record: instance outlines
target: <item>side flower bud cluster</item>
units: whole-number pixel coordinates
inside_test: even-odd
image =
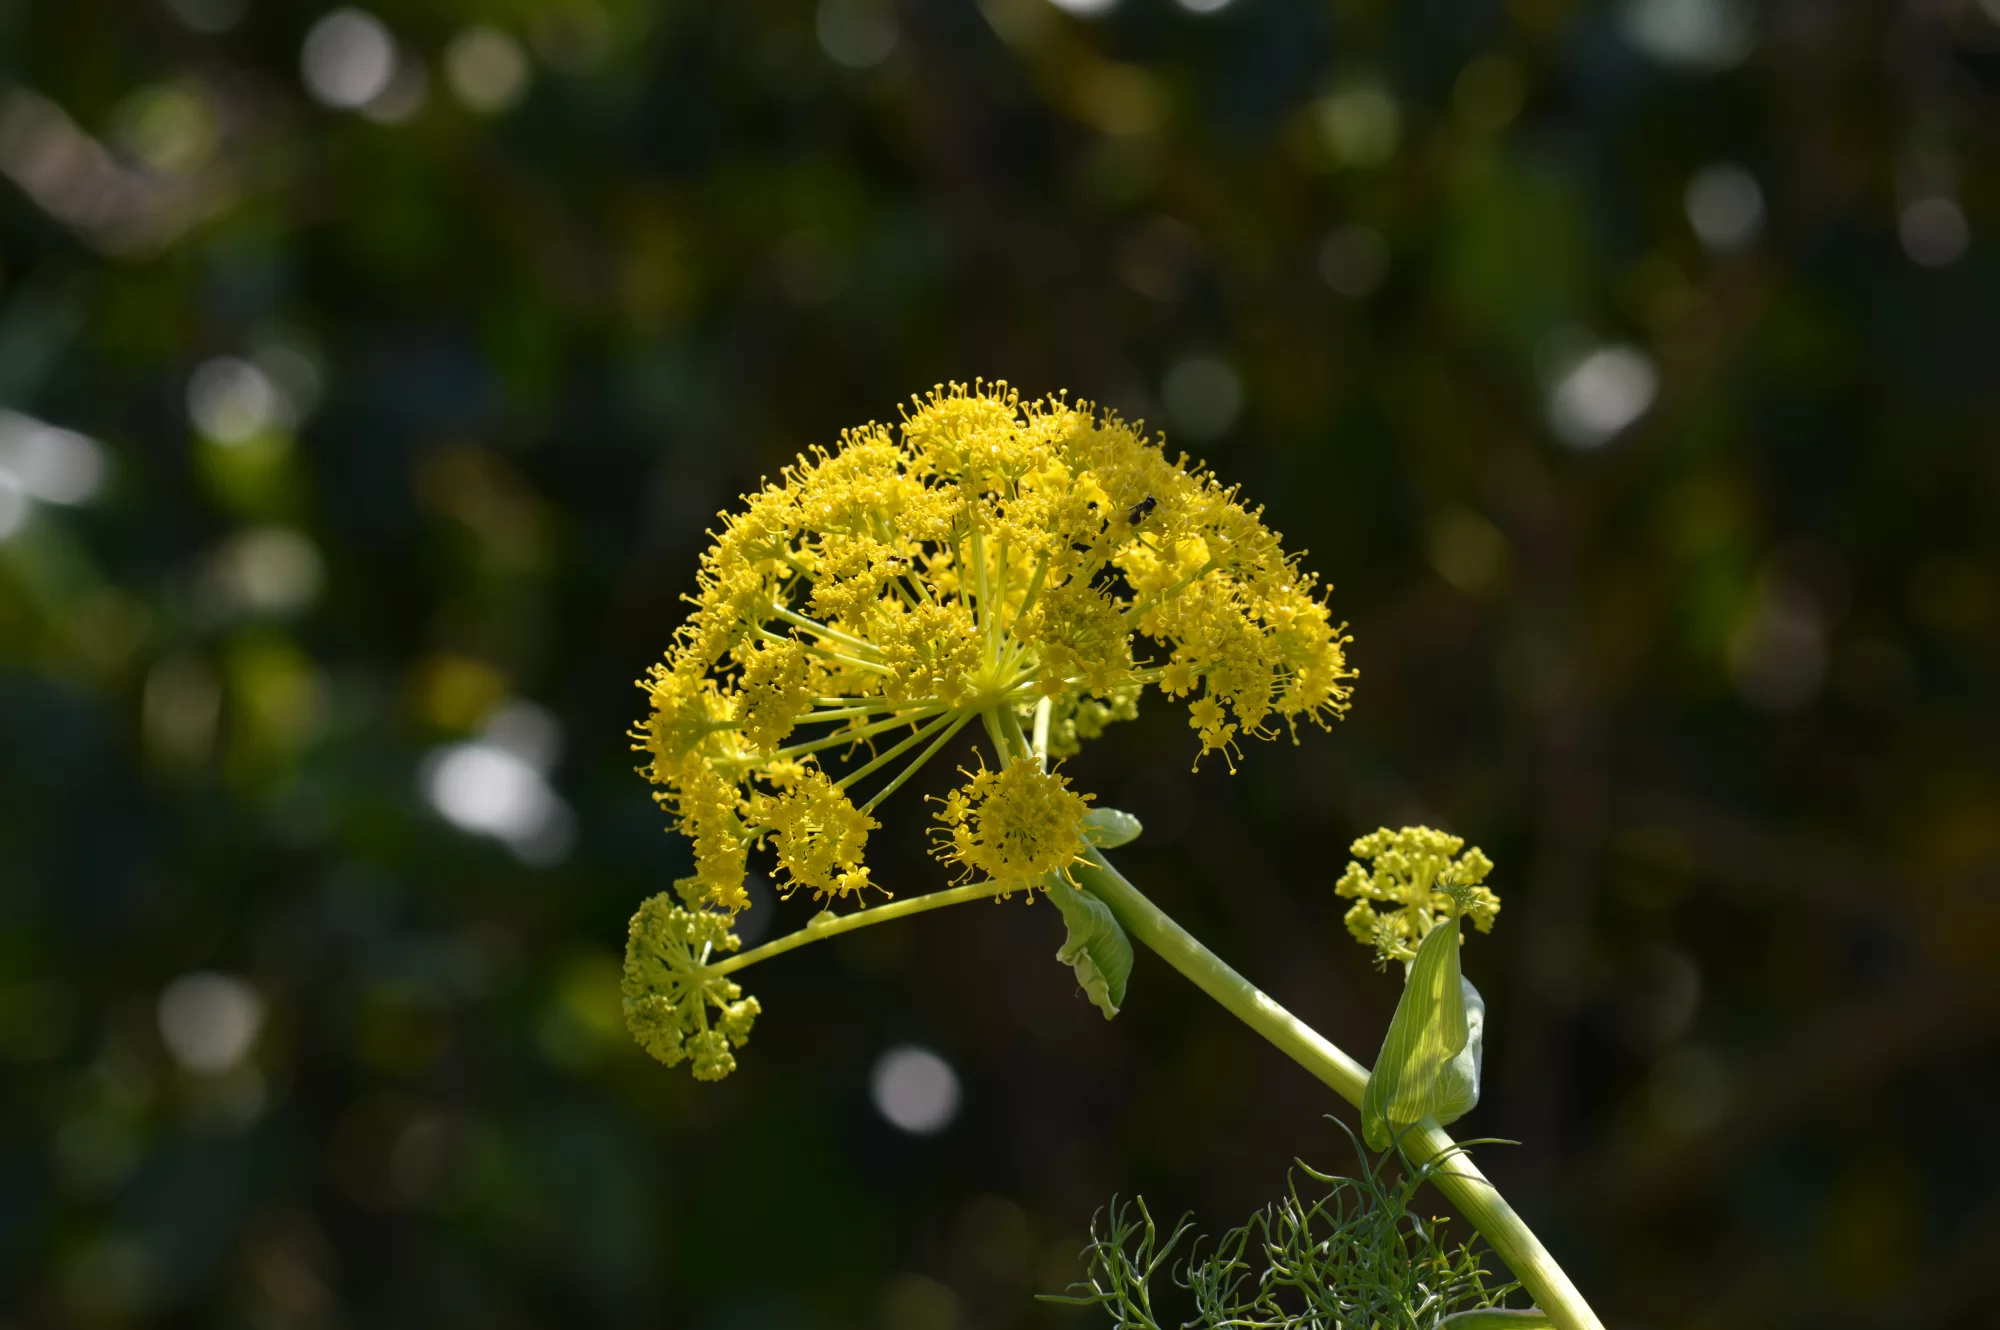
[[[756,998],[744,996],[738,984],[709,970],[706,964],[715,953],[736,951],[741,942],[728,928],[728,917],[662,893],[646,900],[631,920],[621,986],[626,1026],[646,1052],[669,1067],[690,1060],[695,1079],[720,1080],[736,1068],[732,1049],[744,1046],[761,1008]]]
[[[1354,939],[1377,950],[1379,963],[1414,961],[1419,944],[1435,925],[1455,916],[1467,920],[1482,933],[1490,933],[1501,904],[1498,895],[1483,884],[1494,865],[1477,846],[1465,851],[1463,838],[1426,827],[1406,827],[1393,832],[1383,828],[1353,841],[1349,851],[1354,857],[1335,886],[1337,895],[1355,900],[1343,919]]]

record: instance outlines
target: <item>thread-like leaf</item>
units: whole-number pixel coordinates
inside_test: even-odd
[[[1484,1001],[1461,974],[1459,921],[1455,918],[1432,928],[1421,943],[1364,1094],[1362,1112],[1364,1133],[1371,1149],[1386,1150],[1399,1132],[1429,1117],[1449,1125],[1478,1102],[1483,1045]]]
[[[1448,1245],[1442,1224],[1411,1208],[1428,1170],[1394,1170],[1363,1152],[1360,1176],[1346,1179],[1299,1165],[1280,1198],[1217,1239],[1196,1238],[1181,1261],[1172,1259],[1194,1230],[1185,1218],[1170,1231],[1155,1223],[1143,1200],[1121,1204],[1117,1198],[1093,1220],[1084,1276],[1062,1296],[1042,1295],[1044,1301],[1101,1309],[1114,1330],[1542,1330],[1554,1324],[1533,1310],[1480,1320],[1483,1313],[1497,1312],[1519,1286],[1487,1271],[1484,1252],[1469,1244]],[[1193,1306],[1160,1307],[1155,1296],[1171,1297],[1178,1289],[1190,1296]],[[1301,1177],[1325,1184],[1324,1195],[1303,1190]]]

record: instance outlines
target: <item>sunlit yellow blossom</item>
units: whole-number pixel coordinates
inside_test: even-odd
[[[836,788],[815,764],[807,768],[792,788],[775,795],[759,794],[751,801],[755,817],[765,827],[775,848],[780,890],[786,893],[801,886],[823,897],[854,892],[867,885],[866,871],[860,867],[869,832],[880,824],[854,807],[842,791]]]
[[[809,708],[811,695],[807,687],[810,657],[807,648],[795,639],[777,643],[757,642],[742,658],[740,713],[744,737],[762,751],[778,747],[791,732],[799,716]]]
[[[935,817],[941,825],[934,849],[940,859],[960,865],[967,875],[981,874],[1007,892],[1049,873],[1062,871],[1081,856],[1083,819],[1092,796],[1071,792],[1068,780],[1031,762],[1015,762],[997,771],[983,768],[969,774],[968,783],[945,798]]]
[[[746,906],[747,853],[769,851],[778,887],[852,898],[871,882],[864,854],[876,807],[976,718],[1002,749],[988,779],[1019,782],[947,803],[947,855],[968,871],[1016,882],[1068,864],[1085,801],[1045,767],[1135,712],[1147,684],[1187,703],[1197,751],[1234,761],[1241,742],[1292,731],[1301,719],[1324,725],[1344,712],[1353,672],[1315,576],[1300,569],[1254,510],[1187,457],[1172,458],[1115,415],[1059,397],[1027,402],[1004,383],[943,387],[908,404],[898,426],[866,425],[805,456],[723,518],[701,565],[692,613],[646,682],[650,714],[634,735],[675,824],[693,841],[702,901],[730,913]]]
[[[1338,895],[1356,899],[1343,920],[1352,936],[1375,949],[1381,959],[1409,961],[1415,957],[1417,945],[1435,924],[1458,914],[1482,932],[1490,933],[1501,904],[1497,894],[1482,884],[1495,865],[1476,846],[1463,852],[1464,839],[1426,827],[1406,827],[1395,832],[1382,828],[1351,843],[1350,852],[1358,862],[1350,862],[1334,888]]]

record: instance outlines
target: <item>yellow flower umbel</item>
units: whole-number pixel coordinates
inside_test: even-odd
[[[740,942],[728,929],[727,915],[672,905],[665,893],[648,899],[631,920],[622,985],[627,1025],[641,1046],[669,1067],[690,1059],[696,1079],[719,1080],[735,1069],[732,1048],[745,1044],[760,1007],[755,997],[743,997],[738,984],[705,968],[715,951],[735,951]],[[689,906],[695,904],[691,893],[683,892]]]
[[[935,843],[938,857],[960,865],[965,875],[983,874],[1003,895],[1051,872],[1063,872],[1081,857],[1084,819],[1091,796],[1071,792],[1068,780],[1031,762],[1016,762],[996,772],[982,766],[963,789],[951,792],[934,818],[943,825]]]
[[[1379,961],[1413,961],[1423,937],[1438,923],[1455,915],[1470,921],[1481,932],[1490,933],[1501,904],[1497,895],[1482,884],[1494,865],[1477,846],[1460,855],[1464,839],[1425,827],[1406,827],[1394,832],[1384,828],[1353,841],[1349,853],[1371,863],[1350,862],[1335,888],[1338,896],[1356,898],[1343,920],[1356,940],[1377,950]],[[1454,905],[1455,894],[1463,903]]]
[[[862,857],[878,806],[977,716],[1004,750],[946,801],[936,854],[1004,891],[1066,868],[1078,854],[1086,799],[1045,768],[1115,721],[1132,718],[1147,684],[1187,703],[1200,757],[1310,721],[1323,725],[1346,709],[1352,671],[1314,576],[1300,570],[1255,510],[1185,457],[1172,459],[1115,415],[1057,397],[1027,402],[1004,383],[943,387],[911,403],[897,429],[871,424],[846,432],[834,450],[815,449],[729,514],[702,562],[693,613],[645,682],[651,711],[635,735],[663,804],[693,844],[701,902],[730,915],[746,906],[747,854],[768,849],[778,890],[849,900],[874,885]]]

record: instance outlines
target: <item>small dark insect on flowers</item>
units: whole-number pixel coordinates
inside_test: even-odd
[[[1142,522],[1157,507],[1157,500],[1152,496],[1148,495],[1138,503],[1132,506],[1128,513],[1128,524],[1135,526]]]

